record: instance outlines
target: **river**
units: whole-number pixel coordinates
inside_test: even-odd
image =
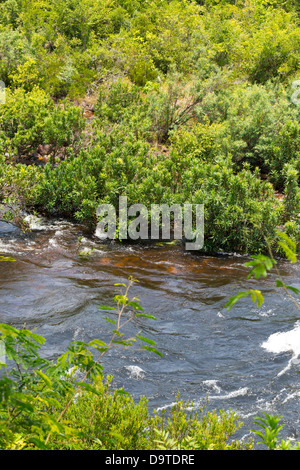
[[[275,273],[260,281],[247,281],[248,268],[243,267],[247,257],[231,254],[207,256],[186,252],[182,246],[170,245],[124,245],[117,243],[106,244],[86,232],[82,226],[59,220],[32,220],[32,231],[23,235],[3,223],[0,227],[0,254],[13,256],[16,262],[0,262],[0,277],[1,299],[0,322],[12,324],[18,328],[25,326],[47,338],[42,354],[54,358],[65,350],[73,339],[86,341],[97,338],[107,341],[110,336],[111,325],[102,319],[103,311],[98,309],[98,305],[113,305],[113,297],[116,292],[115,283],[124,282],[131,276],[140,281],[133,286],[131,294],[139,298],[145,312],[156,317],[156,321],[139,317],[130,324],[129,335],[138,332],[156,342],[156,346],[163,354],[162,358],[150,352],[119,349],[113,349],[105,358],[103,363],[105,374],[114,376],[113,383],[115,387],[123,386],[138,399],[141,395],[148,397],[150,410],[169,408],[175,402],[178,390],[183,400],[192,402],[195,409],[208,401],[207,409],[230,409],[237,412],[244,425],[236,436],[241,439],[249,439],[254,417],[264,411],[282,416],[284,425],[281,437],[300,441],[299,403],[300,393],[300,381],[298,373],[300,369],[300,310],[274,287]],[[261,289],[265,297],[265,303],[258,309],[250,299],[242,299],[228,312],[224,306],[229,297],[251,287]],[[299,288],[299,265],[280,261],[279,268],[287,283]],[[84,258],[78,254],[84,251],[88,253]]]

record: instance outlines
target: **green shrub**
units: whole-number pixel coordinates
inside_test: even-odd
[[[163,450],[183,450],[187,449],[202,450],[250,450],[252,446],[251,440],[243,444],[236,440],[228,441],[243,424],[238,421],[238,415],[230,410],[228,411],[223,410],[207,412],[205,404],[199,409],[195,409],[193,403],[185,402],[180,399],[180,394],[178,394],[176,402],[168,413],[164,409],[160,416],[156,412],[149,429],[149,435],[151,448],[155,448]]]
[[[295,167],[291,164],[286,164],[284,168],[285,180],[285,196],[286,194],[285,201],[285,214],[287,219],[292,218],[296,218],[297,221],[299,221],[300,198],[299,177],[299,173]]]
[[[10,85],[11,79],[11,73],[19,66],[24,63],[26,59],[30,57],[30,47],[28,42],[25,36],[20,31],[14,30],[9,27],[5,28],[0,26],[0,53],[1,57],[0,68],[0,79],[5,82],[6,86]],[[1,4],[3,10],[5,5]]]
[[[39,88],[35,87],[31,91],[27,92],[23,89],[19,88],[14,91],[6,89],[6,102],[0,107],[0,129],[4,137],[6,137],[12,150],[21,158],[34,155],[39,145],[49,144],[51,150],[53,160],[59,149],[65,148],[71,146],[75,151],[76,147],[76,142],[79,138],[85,126],[85,123],[82,117],[80,108],[67,103],[64,104],[64,108],[56,107],[49,95]]]
[[[66,416],[69,423],[82,434],[83,438],[75,440],[69,444],[69,448],[81,449],[110,450],[122,449],[123,450],[140,450],[148,448],[146,428],[150,419],[147,405],[147,401],[145,397],[141,397],[138,403],[132,395],[128,395],[124,390],[115,390],[111,389],[111,382],[114,377],[109,377],[104,385],[100,380],[96,385],[97,394],[93,393],[85,392],[78,396],[76,401],[70,408]],[[55,447],[60,447],[59,441],[57,441]]]
[[[5,156],[0,154],[0,218],[25,228],[26,226],[23,219],[24,210],[27,210],[35,204],[36,198],[36,188],[42,177],[41,171],[37,168],[33,166],[15,165],[6,162]]]
[[[137,87],[132,84],[128,81],[119,79],[108,86],[107,85],[100,87],[99,95],[95,109],[96,115],[102,120],[108,120],[109,123],[120,123],[123,119],[130,118],[130,111],[132,114],[132,107],[138,105],[139,101],[139,96]]]
[[[198,109],[199,117],[206,114],[212,124],[222,124],[220,131],[216,136],[216,140],[222,153],[226,155],[231,155],[237,170],[241,169],[244,162],[248,162],[253,170],[259,166],[262,174],[267,176],[277,189],[283,189],[284,179],[282,170],[285,164],[298,157],[300,149],[298,110],[290,101],[288,91],[281,87],[254,85],[245,84],[233,87],[227,90],[218,90],[207,99],[202,102]]]

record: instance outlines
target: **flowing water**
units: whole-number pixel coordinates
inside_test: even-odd
[[[127,331],[129,335],[138,332],[156,342],[157,347],[163,354],[163,358],[146,351],[115,349],[108,353],[103,363],[105,372],[114,376],[113,383],[115,387],[123,386],[138,399],[142,395],[148,397],[150,410],[170,408],[180,390],[181,399],[192,402],[189,408],[202,406],[209,397],[208,409],[230,409],[237,412],[245,425],[236,436],[247,439],[253,426],[253,418],[262,411],[283,416],[284,427],[282,437],[300,440],[299,406],[300,394],[300,379],[297,373],[300,368],[300,310],[282,294],[278,294],[274,287],[275,274],[261,281],[245,280],[249,270],[244,267],[245,257],[235,255],[205,256],[187,252],[180,246],[106,244],[86,233],[82,227],[63,221],[40,221],[32,222],[32,232],[22,235],[8,225],[0,226],[0,254],[13,256],[17,262],[0,262],[0,279],[1,299],[0,322],[33,329],[47,339],[42,354],[53,358],[65,351],[72,339],[87,341],[96,338],[106,341],[110,338],[111,325],[102,319],[104,312],[98,309],[99,305],[113,305],[113,297],[116,292],[115,282],[125,282],[130,275],[139,280],[132,289],[131,295],[139,297],[145,312],[156,317],[157,321],[144,318],[136,318]],[[250,299],[243,299],[228,312],[224,306],[229,297],[251,287],[261,289],[265,297],[263,307],[257,308]],[[283,262],[278,265],[287,283],[299,288],[299,265]],[[78,256],[83,251],[88,253],[86,257]],[[78,237],[83,237],[79,248]]]

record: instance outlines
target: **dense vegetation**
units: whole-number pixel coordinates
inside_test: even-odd
[[[96,227],[96,208],[101,202],[117,205],[119,196],[128,196],[128,204],[196,203],[205,205],[205,250],[257,253],[275,247],[277,229],[284,230],[291,238],[292,247],[300,246],[300,110],[297,85],[300,56],[299,4],[297,0],[67,0],[0,0],[0,79],[6,86],[6,103],[0,103],[0,218],[22,225],[24,211],[35,211],[50,216],[63,216]],[[151,351],[157,352],[148,338],[121,339],[118,327],[109,345],[98,340],[87,344],[76,342],[55,362],[46,361],[38,354],[43,338],[27,330],[18,330],[8,325],[0,325],[1,337],[8,359],[16,364],[0,380],[0,449],[224,449],[251,448],[251,442],[242,444],[229,439],[240,425],[234,413],[217,412],[186,415],[186,405],[179,398],[169,417],[148,414],[146,398],[137,403],[122,390],[111,392],[102,372],[101,362],[95,361],[92,351],[102,355],[117,342],[127,346],[138,339]],[[280,427],[277,420],[267,416],[261,422],[267,431],[264,443],[274,449]],[[255,258],[254,267],[264,274],[270,263],[266,258]],[[262,300],[259,291],[250,290],[233,299],[231,304],[248,294],[258,303]],[[138,304],[122,297],[125,304],[139,311]]]
[[[152,203],[203,203],[205,207],[205,251],[223,251],[257,252],[265,249],[265,237],[272,241],[279,226],[299,243],[300,106],[291,97],[299,93],[292,85],[297,80],[300,58],[299,6],[292,0],[199,1],[151,0],[147,1],[107,0],[6,0],[0,2],[0,78],[6,85],[6,103],[0,105],[0,191],[2,216],[18,222],[23,209],[72,218],[95,227],[97,206],[104,201],[117,205],[119,195],[127,195],[129,204],[137,202],[148,206]]]

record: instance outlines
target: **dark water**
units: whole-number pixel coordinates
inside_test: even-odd
[[[195,408],[205,403],[208,395],[209,400],[208,409],[230,409],[237,412],[245,425],[236,436],[247,439],[253,426],[253,418],[262,411],[283,416],[285,426],[281,437],[300,440],[299,406],[300,386],[298,355],[300,351],[300,310],[274,289],[274,275],[262,281],[246,281],[248,270],[243,265],[247,258],[236,256],[209,257],[188,253],[180,246],[122,246],[118,244],[105,245],[95,238],[87,236],[81,228],[64,222],[43,222],[33,225],[34,231],[24,236],[12,232],[2,233],[0,240],[0,253],[13,256],[17,262],[0,262],[0,279],[1,299],[0,322],[33,329],[47,339],[43,353],[52,358],[64,352],[73,339],[86,341],[97,338],[107,341],[110,337],[110,325],[102,319],[103,312],[97,308],[100,304],[113,305],[112,299],[116,291],[115,282],[125,282],[131,275],[140,281],[132,287],[131,295],[139,298],[146,313],[156,316],[158,321],[141,318],[134,320],[127,331],[129,335],[138,332],[156,341],[157,348],[163,353],[163,358],[145,351],[114,349],[106,357],[103,363],[106,373],[114,376],[113,384],[117,387],[122,385],[138,399],[141,394],[149,399],[149,408],[170,408],[179,390],[183,399],[192,402]],[[241,300],[232,310],[227,311],[224,305],[230,296],[251,287],[261,289],[265,297],[265,303],[259,309],[248,299]],[[287,283],[299,288],[299,264],[280,263],[280,269]],[[78,252],[92,250],[86,259],[81,259]],[[78,236],[84,236],[79,249]]]

